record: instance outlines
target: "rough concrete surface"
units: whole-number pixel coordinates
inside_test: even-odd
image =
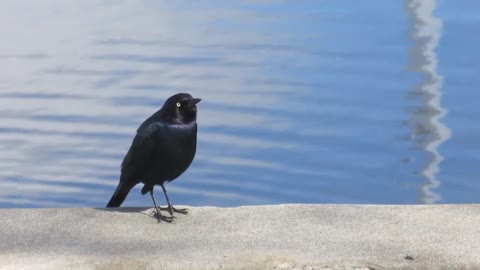
[[[419,205],[411,206],[363,205],[276,205],[272,206],[253,206],[232,208],[200,207],[191,208],[187,216],[179,215],[173,223],[158,223],[151,215],[152,209],[139,208],[95,209],[74,208],[68,209],[0,209],[0,269],[212,269],[357,269],[361,270],[400,269],[480,269],[480,205]]]

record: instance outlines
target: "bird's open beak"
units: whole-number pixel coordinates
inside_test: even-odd
[[[193,98],[188,100],[188,104],[191,108],[192,107],[201,101],[201,99],[197,98]]]

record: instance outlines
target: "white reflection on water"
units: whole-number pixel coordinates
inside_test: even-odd
[[[429,204],[439,202],[443,197],[435,190],[440,184],[437,175],[439,171],[439,165],[444,158],[438,151],[438,147],[451,137],[451,131],[439,120],[447,114],[447,110],[441,106],[441,100],[442,94],[441,90],[443,77],[437,73],[438,62],[435,50],[438,44],[442,31],[442,23],[440,19],[434,16],[436,0],[406,0],[406,10],[412,22],[412,28],[410,35],[414,42],[413,46],[410,50],[410,68],[422,74],[421,83],[410,91],[413,95],[418,97],[420,101],[420,107],[412,115],[411,119],[412,131],[414,135],[413,139],[417,142],[419,146],[430,154],[429,160],[421,172],[422,175],[426,181],[421,187],[421,191],[420,198],[421,202]]]

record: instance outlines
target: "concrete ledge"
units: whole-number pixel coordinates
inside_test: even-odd
[[[190,208],[190,214],[178,217],[173,224],[159,223],[150,216],[152,210],[144,208],[92,209],[0,209],[0,269],[376,269],[480,269],[480,205],[443,205],[389,206],[357,205],[276,205],[229,208],[201,207]]]

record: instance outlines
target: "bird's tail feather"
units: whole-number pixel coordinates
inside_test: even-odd
[[[120,206],[126,198],[131,189],[136,185],[132,183],[128,183],[128,181],[120,181],[120,183],[111,198],[106,207],[120,207]]]

